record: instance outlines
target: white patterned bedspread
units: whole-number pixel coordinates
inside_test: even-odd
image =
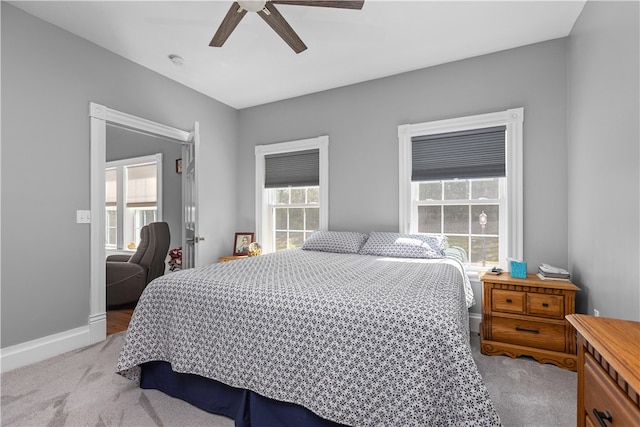
[[[417,260],[309,251],[295,249],[166,275],[153,281],[145,290],[135,310],[117,366],[118,374],[139,381],[140,363],[158,360],[170,362],[174,371],[204,376],[235,387],[249,389],[269,398],[299,404],[326,419],[354,426],[501,425],[471,354],[468,321],[469,284],[456,260]]]

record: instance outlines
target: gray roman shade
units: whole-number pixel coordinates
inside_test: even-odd
[[[265,188],[315,186],[319,185],[319,149],[308,150],[282,153],[265,155]]]
[[[105,198],[106,206],[117,206],[117,171],[114,167],[113,169],[107,169],[105,175],[105,182],[106,186],[105,191]]]
[[[126,167],[127,190],[126,195],[126,207],[130,208],[141,207],[155,207],[157,204],[157,163],[149,163],[151,164],[135,165]]]
[[[505,159],[505,126],[412,137],[412,172],[411,181],[417,181],[501,177],[506,176]]]

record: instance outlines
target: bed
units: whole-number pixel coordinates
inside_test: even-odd
[[[501,425],[472,357],[469,340],[468,308],[475,302],[461,262],[444,256],[442,242],[390,233],[317,232],[300,248],[168,274],[153,281],[145,290],[133,315],[115,371],[147,388],[155,388],[188,401],[201,408],[235,418],[236,426],[285,425],[328,426]]]

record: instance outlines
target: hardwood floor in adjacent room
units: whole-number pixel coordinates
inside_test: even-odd
[[[107,336],[128,330],[127,329],[132,316],[135,305],[111,310],[107,310]]]

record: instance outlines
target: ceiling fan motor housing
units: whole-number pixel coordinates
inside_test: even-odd
[[[266,0],[238,0],[238,4],[244,9],[250,12],[257,12],[265,8]]]

